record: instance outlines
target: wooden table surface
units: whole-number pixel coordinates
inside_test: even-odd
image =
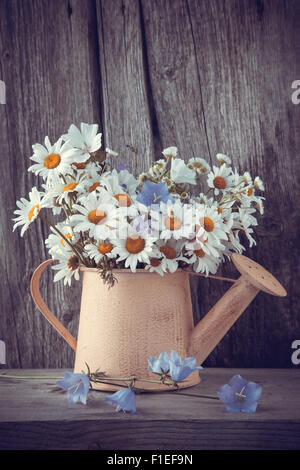
[[[65,370],[56,369],[12,370],[1,369],[0,373],[18,376],[42,376],[48,378],[0,378],[0,449],[29,449],[33,450],[60,449],[69,449],[138,450],[143,449],[160,450],[232,449],[300,449],[300,369],[232,369],[208,368],[201,371],[201,384],[181,391],[193,396],[180,395],[176,392],[138,394],[137,399],[137,415],[118,413],[103,400],[109,392],[89,391],[87,404],[70,404],[65,393],[57,389],[56,380],[64,375]],[[216,397],[216,390],[237,373],[241,374],[244,378],[261,384],[263,389],[256,413],[227,413],[225,407],[218,399],[202,398],[196,395],[200,394]]]

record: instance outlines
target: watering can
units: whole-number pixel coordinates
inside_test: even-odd
[[[42,298],[39,285],[41,275],[47,266],[55,260],[50,259],[44,262],[35,270],[31,280],[31,294],[37,307],[50,323],[67,342],[76,353],[74,369],[75,373],[87,372],[87,364],[91,372],[98,370],[102,371],[109,377],[115,378],[136,377],[152,379],[154,374],[148,371],[148,356],[159,356],[162,351],[169,353],[174,350],[183,358],[194,356],[197,360],[197,364],[201,365],[260,291],[279,297],[286,296],[286,291],[273,275],[251,259],[236,253],[231,258],[241,277],[235,280],[216,276],[208,276],[214,278],[232,282],[232,286],[198,324],[194,326],[192,306],[190,291],[189,276],[202,274],[180,269],[173,273],[166,273],[163,277],[140,268],[134,274],[128,269],[116,269],[114,274],[118,282],[109,290],[102,282],[97,268],[81,267],[82,279],[82,296],[77,341],[49,309]],[[179,388],[189,387],[201,382],[197,369],[185,380],[178,384]],[[104,390],[118,390],[117,381],[110,380],[108,384],[99,383],[93,384],[93,388]],[[170,387],[157,383],[145,382],[143,388],[151,390],[170,390]]]

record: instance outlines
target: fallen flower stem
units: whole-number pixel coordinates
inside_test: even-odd
[[[133,376],[134,377],[124,378],[119,378],[111,377],[107,377],[107,380],[111,380],[128,381],[132,381],[132,380],[144,382],[156,383],[168,385],[173,385],[173,383],[169,382],[164,382],[156,380],[146,379],[141,378],[137,378]],[[101,380],[106,380],[106,378],[105,377],[101,377]],[[98,381],[98,379],[89,379],[93,381]],[[104,381],[103,383],[105,383]]]
[[[173,394],[176,395],[181,395],[195,397],[200,398],[198,397],[202,398],[206,398],[218,400],[220,399],[217,397],[210,396],[206,395],[192,394],[184,393],[184,392],[182,393],[175,390]]]
[[[12,379],[41,379],[56,380],[60,380],[64,377],[42,376],[28,376],[8,375],[4,374],[0,374],[0,378],[1,377]],[[175,395],[179,395],[212,399],[218,400],[218,397],[214,397],[206,395],[190,394],[183,392],[179,392],[176,390],[170,390]],[[96,383],[102,383],[108,385],[118,386],[126,388],[129,386],[126,384],[114,383],[101,380],[94,380],[90,379],[91,382]],[[161,393],[165,390],[149,390],[134,386],[134,390],[141,392],[150,393]],[[173,385],[169,383],[163,383],[159,381],[153,381],[146,379],[135,379],[137,380],[162,384],[167,385]],[[128,381],[132,380],[132,378],[127,378],[123,379],[119,377],[117,380]],[[96,390],[92,388],[92,391],[104,391],[102,390]],[[115,380],[114,378],[107,378],[111,380]]]

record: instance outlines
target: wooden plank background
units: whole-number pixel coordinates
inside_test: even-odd
[[[32,144],[43,140],[47,134],[53,142],[73,124],[98,122],[103,134],[104,146],[113,147],[137,174],[148,168],[151,161],[160,158],[162,149],[175,144],[184,158],[203,157],[212,163],[216,153],[223,152],[231,156],[234,164],[240,171],[248,170],[264,179],[267,197],[265,211],[256,231],[257,246],[247,251],[246,255],[259,262],[276,276],[289,293],[285,300],[260,294],[205,362],[205,366],[232,367],[291,367],[292,341],[300,338],[298,211],[299,189],[299,106],[292,103],[292,82],[300,78],[299,59],[299,28],[297,24],[299,2],[293,0],[0,0],[0,79],[6,83],[6,105],[0,104],[0,263],[0,338],[6,342],[8,368],[73,367],[73,353],[35,308],[29,292],[30,279],[34,269],[48,257],[43,242],[49,230],[38,221],[21,239],[18,232],[12,233],[12,218],[16,200],[27,195],[38,179],[27,171]],[[73,334],[77,333],[81,285],[73,283],[71,288],[52,282],[53,270],[43,276],[42,287],[46,302]],[[199,320],[229,287],[221,282],[192,278],[191,283],[195,320]],[[218,274],[232,276],[236,274],[232,264],[222,266]],[[139,152],[135,156],[125,145],[134,145]]]

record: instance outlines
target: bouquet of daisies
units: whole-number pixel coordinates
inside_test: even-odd
[[[218,266],[234,252],[241,253],[245,248],[242,243],[247,241],[251,246],[256,243],[253,237],[253,226],[257,225],[256,212],[263,214],[263,197],[256,193],[264,190],[263,182],[258,176],[253,179],[249,172],[241,174],[231,167],[231,159],[225,154],[216,154],[216,164],[211,167],[203,158],[192,158],[187,162],[179,158],[176,146],[163,149],[162,158],[153,162],[148,171],[135,177],[124,163],[113,165],[119,155],[110,149],[101,150],[101,135],[98,131],[98,125],[81,123],[80,130],[74,125],[52,146],[47,136],[43,144],[33,144],[32,165],[27,169],[43,179],[40,189],[33,187],[27,199],[22,198],[17,202],[13,230],[21,225],[21,236],[34,221],[39,219],[49,225],[50,233],[45,243],[51,257],[56,260],[54,281],[64,279],[64,283],[70,285],[72,278],[79,280],[79,266],[96,267],[104,281],[110,286],[115,283],[114,269],[127,268],[134,272],[138,269],[144,269],[162,276],[166,273],[173,273],[180,268],[186,268],[205,275],[216,273]],[[49,210],[60,221],[56,223],[48,215]]]

